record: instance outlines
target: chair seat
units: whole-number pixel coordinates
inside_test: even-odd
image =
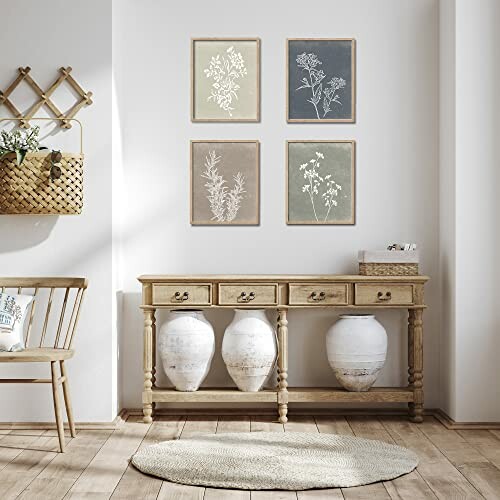
[[[22,351],[14,352],[6,352],[0,351],[0,363],[5,362],[47,362],[65,360],[72,358],[74,354],[74,351],[70,349],[50,348],[30,348]]]

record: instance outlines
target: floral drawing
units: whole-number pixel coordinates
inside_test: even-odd
[[[226,55],[218,55],[212,57],[208,67],[204,71],[206,77],[213,79],[211,94],[206,100],[214,102],[231,116],[234,109],[234,105],[233,100],[238,100],[238,93],[240,86],[236,81],[247,75],[247,68],[240,52],[236,52],[233,45],[226,50]]]
[[[313,105],[318,119],[324,118],[332,109],[331,105],[336,104],[342,105],[338,91],[342,89],[346,86],[346,81],[342,78],[338,77],[334,77],[324,84],[323,81],[326,77],[325,72],[317,67],[323,64],[314,53],[305,54],[305,52],[297,56],[296,60],[298,67],[306,74],[301,80],[302,85],[295,90],[310,89],[311,96],[307,101]],[[322,100],[322,117],[319,111],[318,106]]]
[[[20,322],[22,318],[21,306],[17,304],[15,298],[11,296],[7,295],[5,299],[3,307],[0,313],[0,325],[6,326],[10,329],[14,328],[16,322]],[[0,298],[3,296],[0,292]]]
[[[310,199],[313,212],[316,222],[320,221],[315,204],[315,200],[319,195],[321,189],[321,198],[327,213],[321,221],[327,222],[332,207],[336,207],[338,203],[335,198],[338,196],[338,192],[342,190],[341,185],[337,184],[332,177],[332,174],[328,174],[323,177],[319,172],[321,164],[321,160],[325,159],[324,154],[320,152],[316,152],[316,158],[312,158],[309,162],[300,165],[299,170],[303,171],[303,175],[306,182],[302,188],[302,193],[307,193]]]
[[[217,156],[216,151],[212,150],[205,158],[205,169],[200,176],[208,180],[204,185],[208,192],[207,196],[212,214],[212,220],[219,222],[229,222],[234,221],[241,206],[241,203],[244,198],[245,188],[245,177],[239,172],[233,176],[234,185],[231,190],[225,185],[226,181],[223,176],[219,173],[217,165],[221,160],[221,156]]]

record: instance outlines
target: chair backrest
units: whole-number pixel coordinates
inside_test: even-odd
[[[71,349],[80,313],[82,303],[88,283],[85,278],[60,277],[40,277],[32,278],[0,277],[0,290],[7,293],[33,295],[33,300],[28,310],[24,326],[25,346],[30,347],[49,347]]]

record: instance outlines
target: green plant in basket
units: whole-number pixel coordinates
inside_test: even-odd
[[[18,129],[9,132],[5,131],[0,131],[0,159],[10,153],[15,153],[16,157],[17,165],[20,166],[28,152],[36,152],[40,150],[39,138],[40,126],[36,126],[25,131]]]

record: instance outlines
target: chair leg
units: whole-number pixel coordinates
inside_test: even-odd
[[[52,360],[51,364],[52,384],[54,407],[57,428],[61,454],[65,452],[65,442],[63,421],[62,418],[60,404],[58,389],[58,378],[56,364],[58,363]]]
[[[62,384],[67,416],[71,435],[73,438],[76,437],[76,429],[74,421],[73,413],[70,394],[69,386],[69,382],[66,368],[63,360],[61,360],[60,363],[61,374],[64,379]]]

